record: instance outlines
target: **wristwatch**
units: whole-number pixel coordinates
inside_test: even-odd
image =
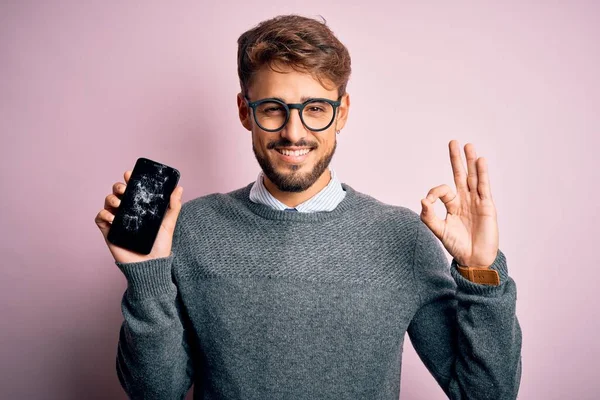
[[[487,268],[469,267],[464,267],[457,264],[456,265],[459,273],[465,278],[472,282],[481,284],[492,285],[496,286],[500,284],[500,280],[498,272],[495,270]]]

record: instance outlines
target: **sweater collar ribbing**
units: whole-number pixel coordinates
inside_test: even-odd
[[[355,208],[360,203],[360,199],[355,190],[349,185],[342,182],[342,188],[346,191],[346,195],[342,201],[338,204],[334,210],[330,211],[324,211],[309,213],[302,213],[298,212],[294,213],[275,209],[266,205],[252,202],[249,198],[250,191],[254,183],[254,181],[246,186],[225,194],[240,202],[242,206],[248,209],[255,214],[263,218],[272,220],[287,221],[304,222],[308,223],[313,222],[321,222],[336,218],[342,215],[348,210]]]

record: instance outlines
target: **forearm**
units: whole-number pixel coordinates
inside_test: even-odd
[[[455,362],[454,381],[449,386],[449,392],[456,398],[464,397],[482,399],[513,399],[517,397],[521,373],[521,352],[522,338],[520,326],[516,314],[516,284],[508,275],[504,256],[500,250],[496,260],[490,268],[497,270],[500,276],[500,285],[495,286],[472,283],[461,276],[455,268],[455,261],[451,267],[451,273],[457,285],[456,297],[457,355]]]
[[[117,372],[120,382],[130,398],[159,399],[172,399],[183,398],[191,385],[193,374],[186,335],[178,305],[177,289],[171,278],[171,271],[173,259],[172,254],[170,257],[135,263],[117,264],[127,278],[128,286],[122,301],[122,310],[124,321],[121,327],[116,361]]]
[[[496,258],[490,268],[498,272],[500,284],[495,286],[473,283],[463,277],[456,269],[456,259],[450,266],[439,242],[429,230],[418,224],[415,242],[414,270],[416,294],[419,299],[419,307],[408,329],[409,336],[419,356],[449,397],[453,399],[516,399],[520,378],[521,331],[515,314],[516,300],[516,285],[509,276],[504,254],[499,250]]]

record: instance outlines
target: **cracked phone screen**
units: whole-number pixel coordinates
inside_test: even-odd
[[[109,232],[108,240],[117,245],[147,255],[151,250],[170,200],[170,195],[177,185],[180,173],[175,169],[145,158],[141,158],[137,161],[122,198]]]

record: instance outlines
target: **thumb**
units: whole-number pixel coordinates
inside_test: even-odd
[[[442,238],[444,226],[444,221],[437,216],[434,209],[433,203],[426,198],[421,200],[422,210],[420,216],[420,218],[425,224],[434,234],[437,238],[441,240]]]
[[[183,187],[177,186],[170,196],[170,202],[162,222],[162,226],[173,234],[176,223],[179,214],[182,206],[182,199]]]

